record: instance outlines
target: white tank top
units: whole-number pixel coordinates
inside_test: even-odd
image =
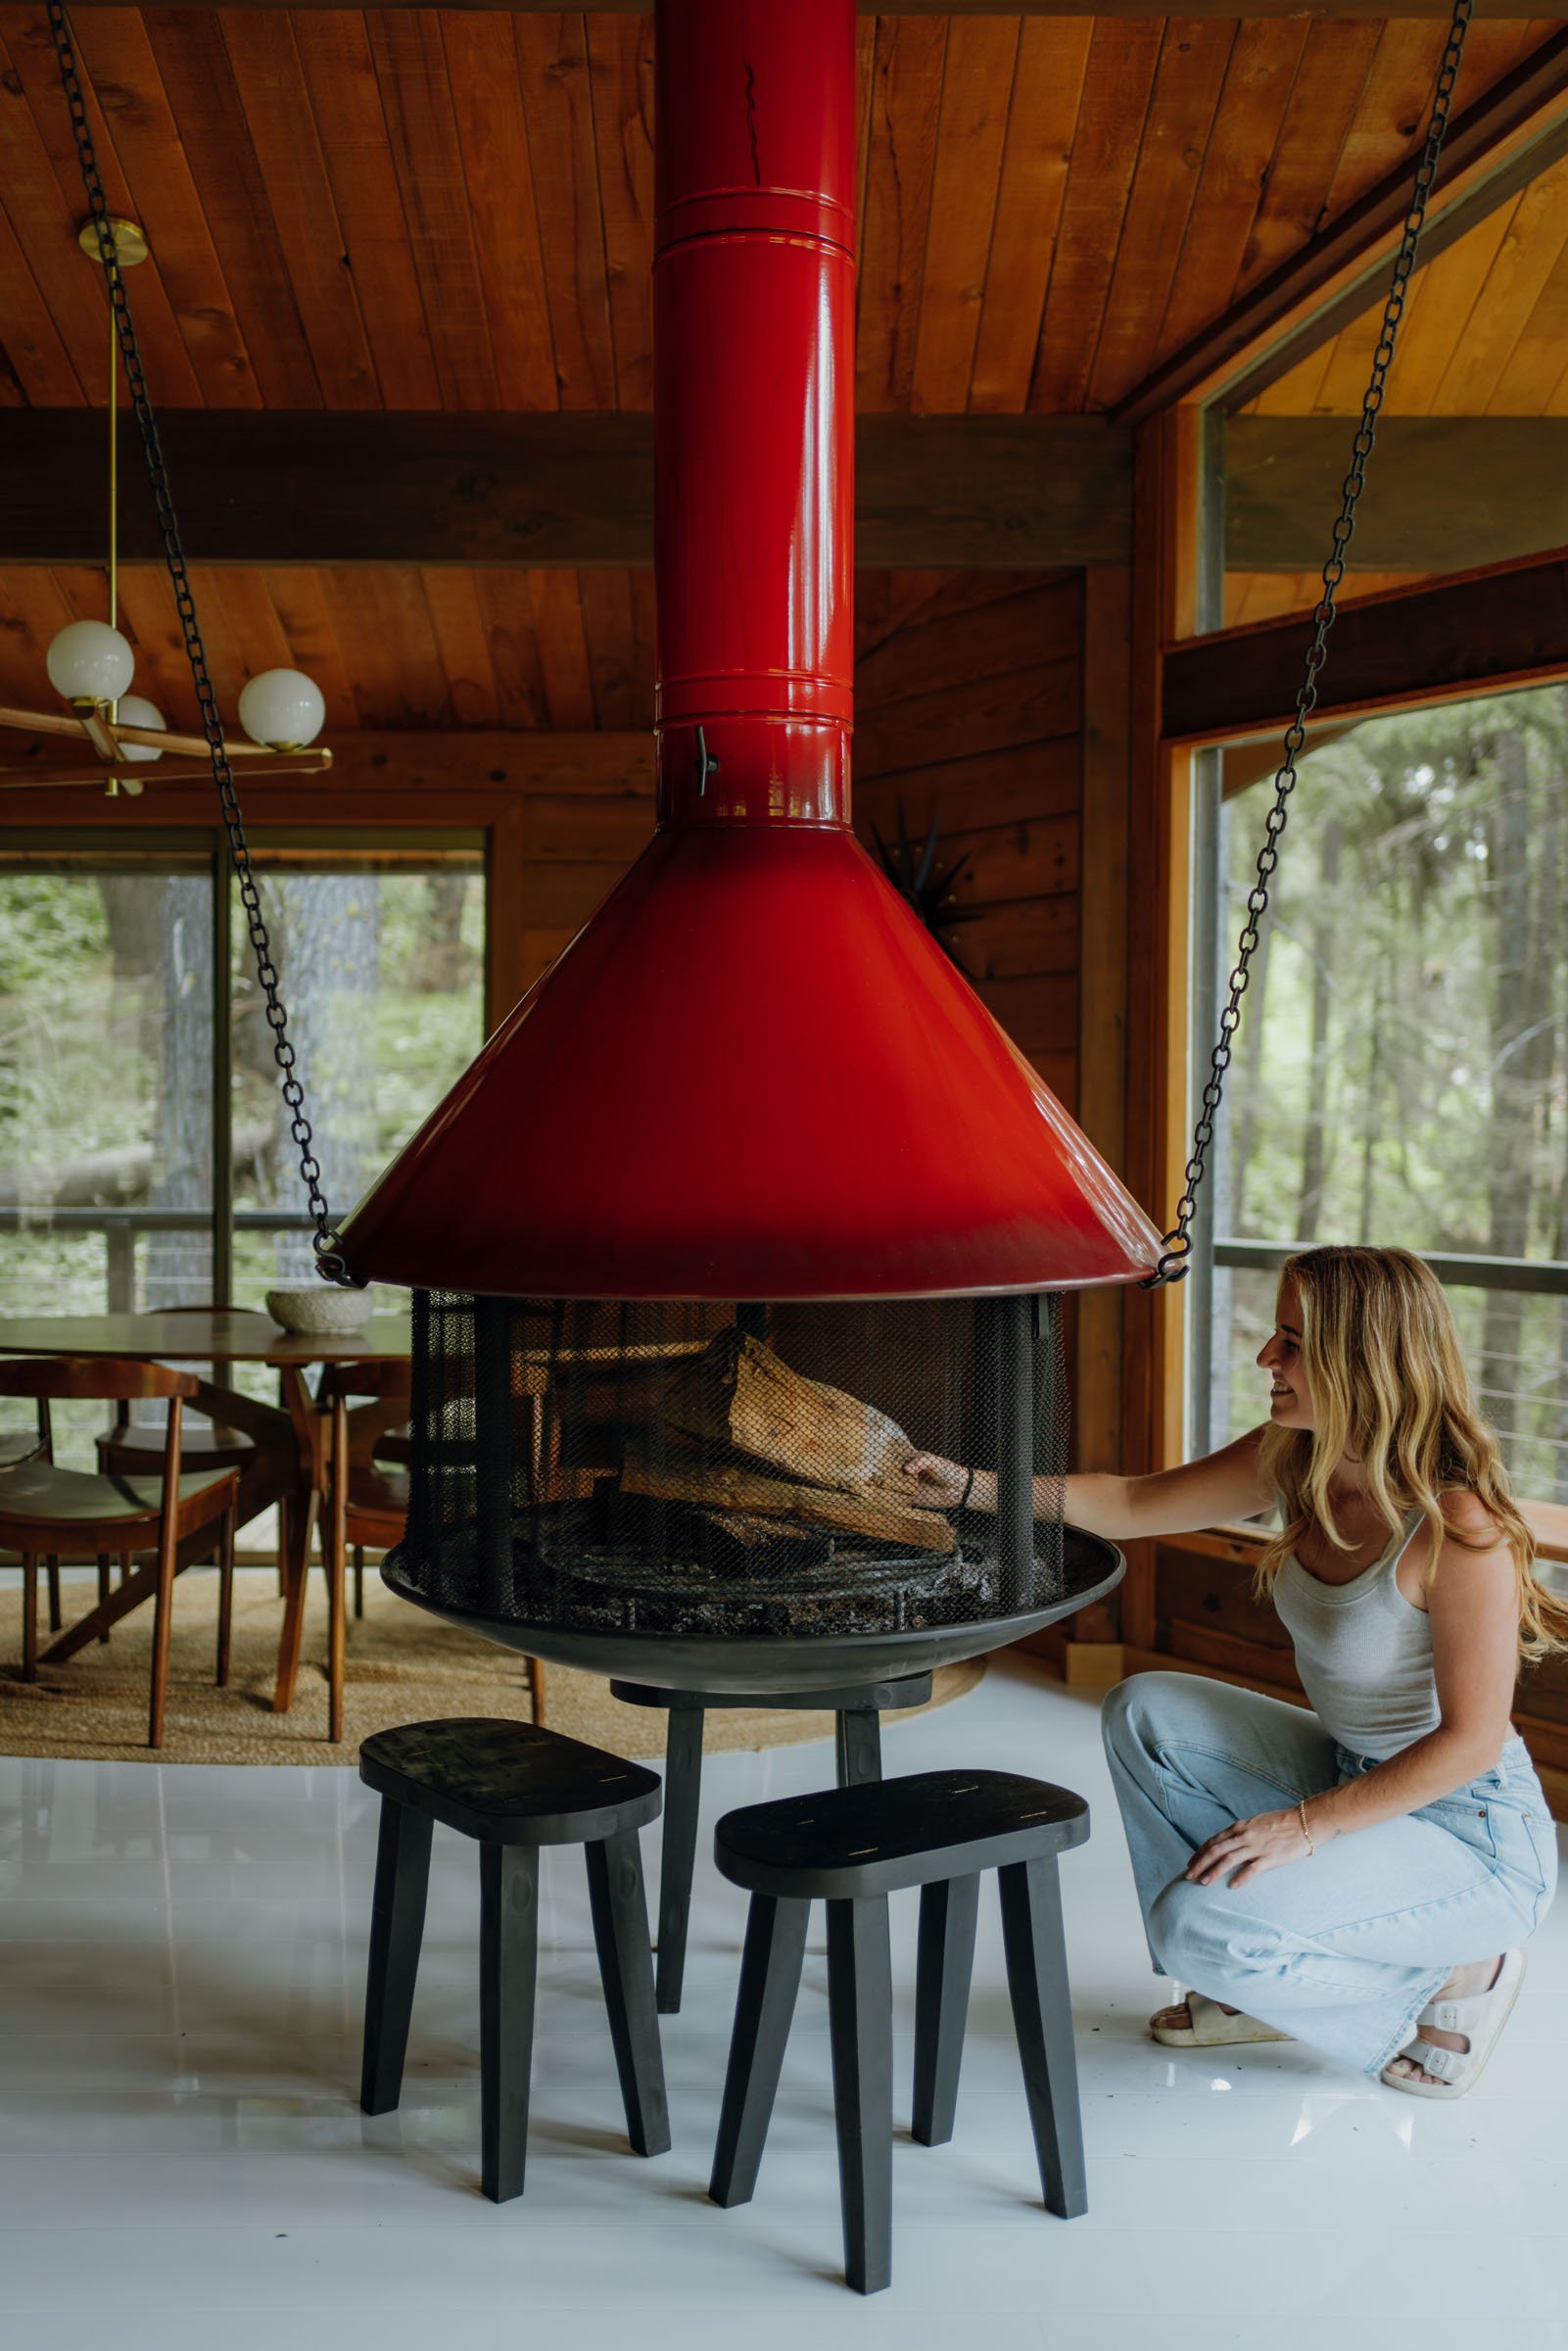
[[[1442,1718],[1436,1689],[1429,1616],[1400,1592],[1395,1569],[1422,1520],[1415,1510],[1377,1560],[1348,1583],[1330,1586],[1304,1569],[1293,1553],[1283,1561],[1272,1587],[1277,1613],[1292,1637],[1298,1671],[1309,1702],[1325,1729],[1350,1752],[1382,1761],[1438,1727]]]

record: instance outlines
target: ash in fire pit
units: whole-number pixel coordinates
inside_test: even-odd
[[[1053,1297],[801,1305],[488,1300],[417,1295],[411,1504],[406,1539],[388,1565],[397,1586],[444,1610],[582,1634],[661,1635],[719,1642],[915,1634],[1053,1607],[1063,1598],[1062,1486],[1067,1434],[1059,1300]],[[917,1451],[997,1465],[997,1513],[932,1511],[916,1501],[903,1466]]]

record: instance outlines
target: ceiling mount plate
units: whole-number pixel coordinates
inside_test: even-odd
[[[109,224],[114,233],[117,258],[122,269],[139,264],[148,259],[150,250],[145,233],[137,223],[119,216],[109,216]],[[96,264],[103,265],[96,220],[90,217],[78,229],[77,242],[83,252]]]

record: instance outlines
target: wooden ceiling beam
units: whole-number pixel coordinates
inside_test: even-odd
[[[1380,422],[1348,559],[1352,570],[1425,573],[1508,561],[1548,546],[1568,544],[1568,419],[1504,416],[1385,416]],[[1234,571],[1313,572],[1323,563],[1351,456],[1354,418],[1233,416],[1224,427],[1223,462],[1226,569]]]
[[[1131,426],[1182,401],[1215,398],[1231,409],[1251,400],[1378,302],[1409,207],[1414,165],[1407,159],[1156,369],[1112,410],[1115,420]],[[1548,38],[1451,123],[1421,250],[1423,264],[1432,260],[1568,152],[1568,31],[1566,27]]]
[[[595,799],[651,801],[656,779],[654,740],[650,731],[575,731],[542,728],[531,730],[347,730],[331,733],[333,791],[414,793],[519,792],[552,797],[590,796]]]
[[[333,762],[329,778],[276,778],[250,791],[241,777],[247,814],[254,826],[320,819],[325,806],[342,822],[364,822],[373,815],[389,827],[437,815],[453,828],[486,821],[486,811],[522,795],[550,802],[588,799],[606,812],[623,805],[629,822],[650,821],[655,779],[655,747],[651,731],[467,730],[434,728],[404,731],[330,729]],[[58,742],[18,737],[6,742],[6,759],[32,772],[30,789],[12,788],[0,802],[0,821],[8,825],[104,823],[103,794],[85,791],[63,792],[55,777],[79,771]],[[142,813],[166,823],[213,821],[211,779],[161,781],[157,766],[142,770]]]
[[[633,569],[652,563],[652,418],[643,412],[440,413],[207,410],[165,411],[159,419],[189,559],[205,565],[441,565]],[[1100,418],[871,415],[857,422],[856,557],[861,566],[893,569],[1050,569],[1129,559],[1130,438]],[[83,409],[9,409],[0,443],[0,564],[96,563],[104,560],[101,414]],[[151,505],[129,478],[121,497],[120,556],[129,563],[162,560]]]
[[[1332,634],[1314,716],[1319,727],[1397,708],[1413,708],[1568,678],[1568,547],[1520,561],[1452,574],[1413,587],[1342,602]],[[1171,647],[1162,656],[1162,734],[1167,744],[1222,744],[1281,733],[1292,717],[1310,634],[1309,620],[1299,615],[1214,633]]]
[[[1335,20],[1448,20],[1452,14],[1449,0],[1189,0],[1181,13],[1186,18],[1234,20],[1239,13],[1258,21],[1305,18]],[[859,14],[958,17],[1009,15],[1015,17],[1076,17],[1085,14],[1083,0],[1017,0],[1005,9],[995,0],[856,0]],[[433,6],[442,10],[481,9],[515,14],[554,14],[551,0],[360,0],[367,11]],[[165,0],[165,4],[179,8],[289,9],[298,13],[342,8],[342,0]],[[1094,15],[1117,19],[1164,18],[1171,13],[1167,0],[1099,0]],[[653,0],[594,0],[594,15],[651,15]],[[1501,19],[1521,14],[1520,0],[1476,0],[1476,17]],[[119,7],[124,0],[72,0],[72,13],[96,7]]]
[[[648,417],[614,412],[498,415],[170,411],[162,419],[190,557],[206,565],[459,565],[480,568],[635,569],[651,563],[651,437]],[[863,568],[932,570],[1063,568],[1126,561],[1129,459],[1126,435],[1096,418],[876,415],[858,420],[857,560]],[[1510,559],[1546,544],[1568,544],[1568,418],[1385,416],[1349,559],[1353,570],[1420,573]],[[1351,418],[1248,416],[1229,419],[1224,438],[1225,551],[1230,571],[1308,572],[1322,561],[1354,429]],[[0,565],[93,563],[103,560],[99,417],[80,410],[10,410],[0,444]],[[162,559],[146,504],[133,478],[122,493],[121,556],[132,563]]]

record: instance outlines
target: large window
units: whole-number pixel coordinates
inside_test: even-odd
[[[0,1310],[14,1314],[153,1307],[223,1297],[257,1307],[269,1285],[309,1276],[309,1224],[242,908],[217,837],[197,835],[107,839],[70,847],[11,835],[0,847]],[[390,841],[323,832],[298,838],[259,832],[252,847],[328,1199],[343,1214],[476,1053],[483,1040],[485,899],[480,839],[421,836]]]
[[[1252,1359],[1271,1324],[1277,1262],[1288,1248],[1327,1240],[1402,1244],[1429,1257],[1447,1284],[1477,1384],[1520,1490],[1539,1500],[1568,1502],[1568,929],[1561,910],[1568,872],[1568,690],[1549,688],[1361,722],[1319,744],[1303,764],[1233,1064],[1192,1303],[1191,1442],[1202,1449],[1263,1418],[1262,1388]],[[1201,1080],[1274,784],[1269,749],[1201,754],[1194,955],[1204,984],[1195,989],[1194,1063]]]

